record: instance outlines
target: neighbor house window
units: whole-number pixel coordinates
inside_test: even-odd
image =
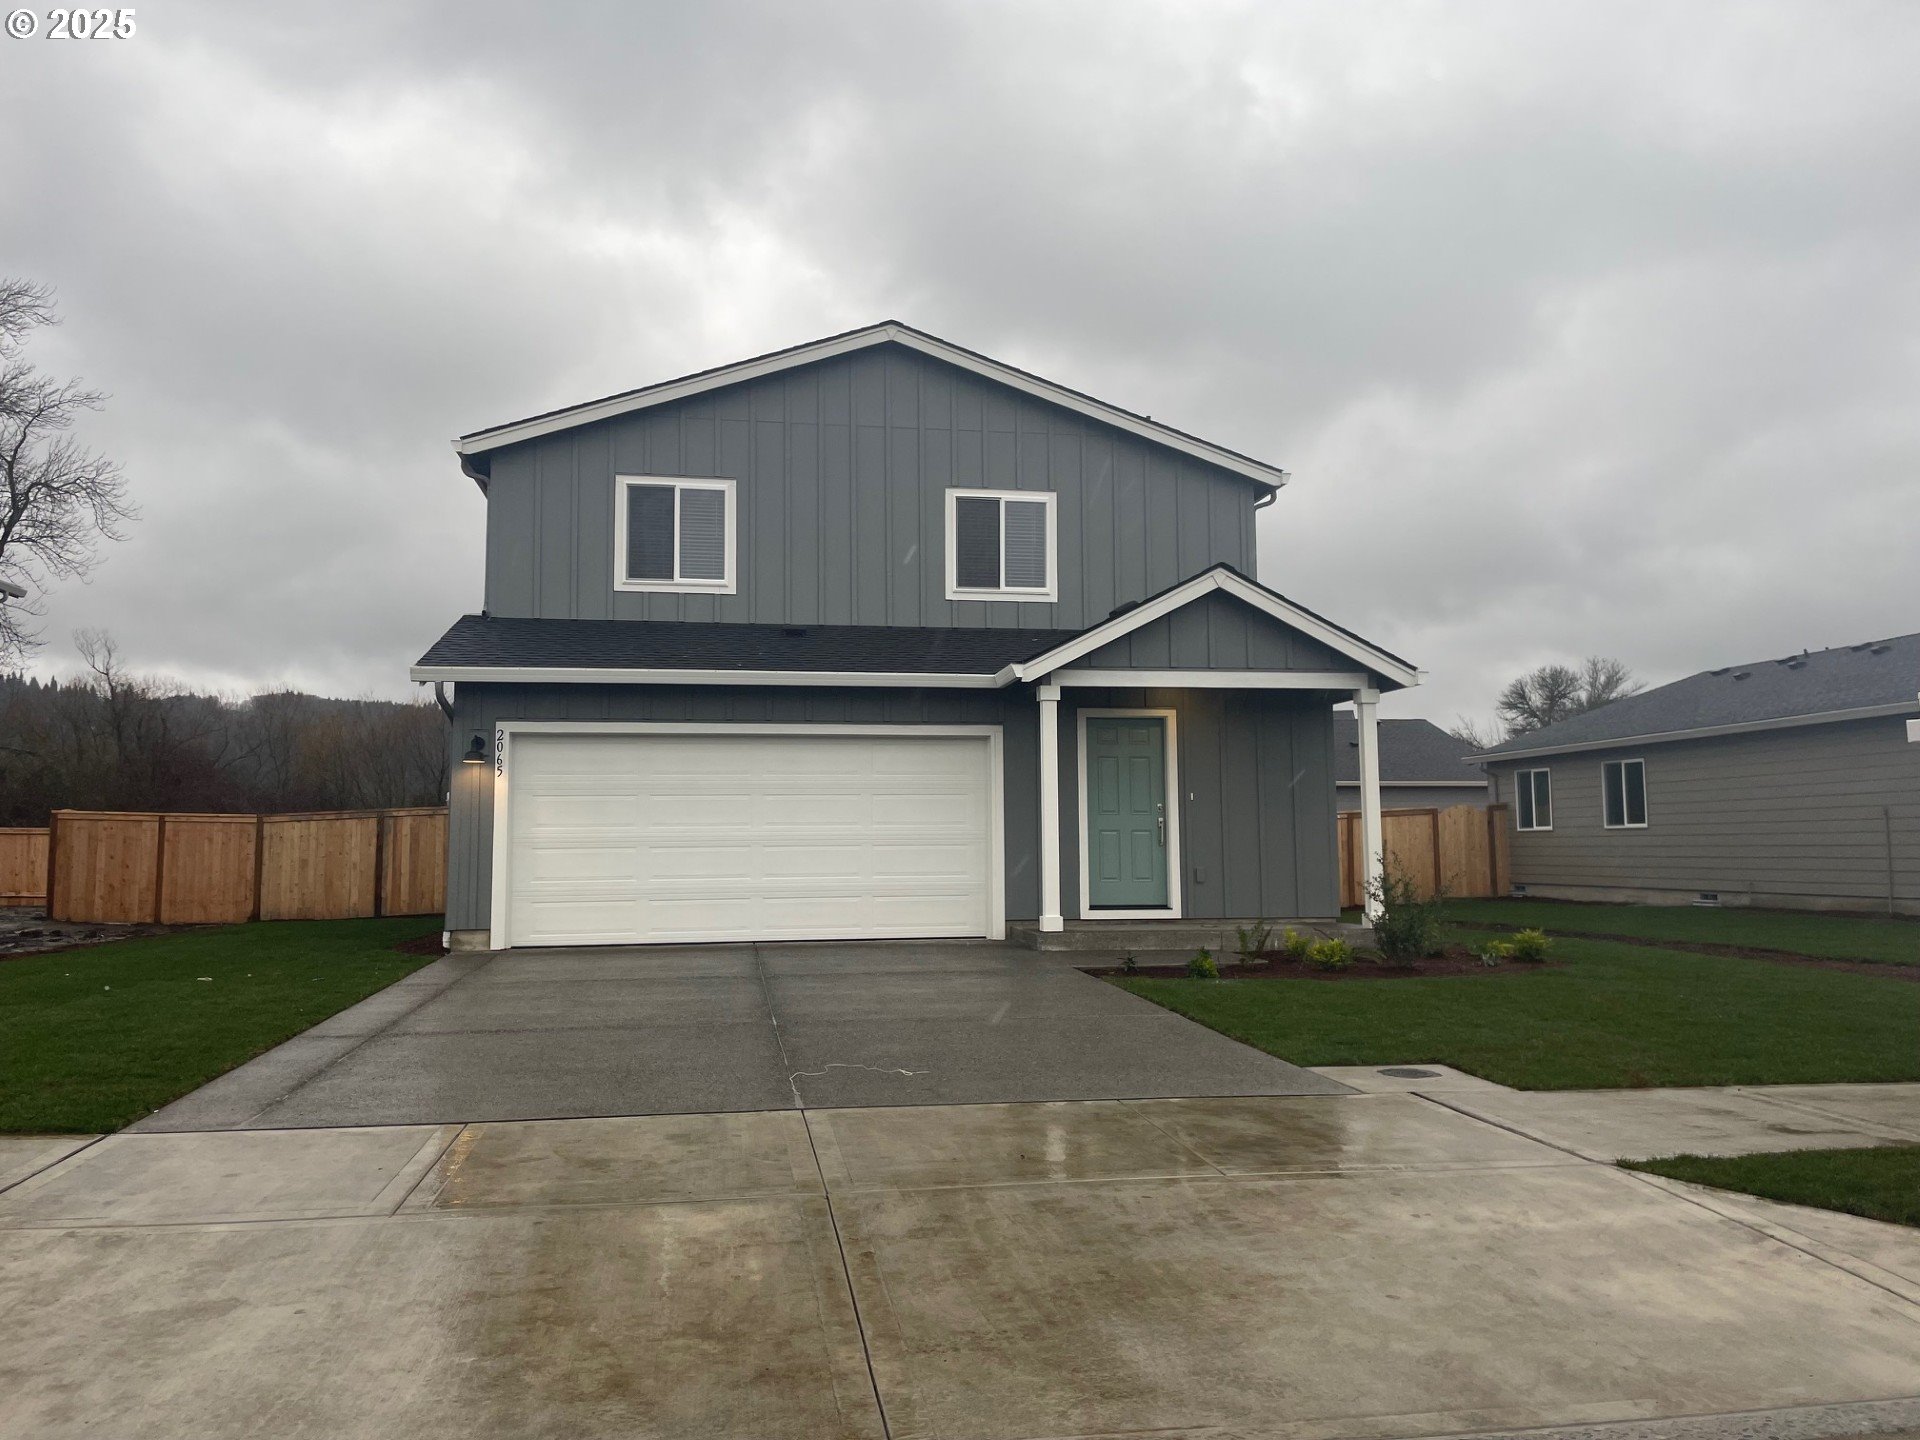
[[[1055,600],[1055,496],[1051,493],[948,490],[946,568],[948,600]]]
[[[615,524],[615,586],[617,590],[734,593],[735,522],[734,481],[718,479],[619,478]]]
[[[1647,812],[1644,761],[1636,759],[1603,763],[1603,823],[1605,828],[1644,828],[1647,824]]]
[[[1552,811],[1550,771],[1546,769],[1519,770],[1515,776],[1515,813],[1517,829],[1524,831],[1552,830]]]

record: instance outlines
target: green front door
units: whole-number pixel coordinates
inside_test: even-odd
[[[1087,822],[1089,905],[1095,909],[1147,909],[1168,906],[1167,835],[1168,816],[1164,768],[1165,720],[1155,717],[1089,717],[1086,723]]]

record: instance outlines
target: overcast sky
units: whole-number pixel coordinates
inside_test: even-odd
[[[1614,653],[1654,683],[1710,666],[1920,629],[1920,5],[1911,3],[1301,4],[866,4],[502,5],[139,5],[132,40],[0,40],[0,270],[53,283],[66,320],[33,355],[113,393],[86,437],[123,462],[144,516],[86,584],[53,594],[40,669],[70,667],[74,627],[106,626],[138,666],[228,688],[286,682],[337,693],[405,694],[404,666],[480,595],[483,501],[447,447],[454,434],[892,316],[1286,467],[1296,478],[1261,519],[1261,579],[1424,665],[1430,684],[1388,704],[1389,714],[1486,715],[1500,681],[1539,662]]]

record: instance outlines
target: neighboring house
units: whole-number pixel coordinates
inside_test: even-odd
[[[1497,798],[1511,803],[1511,870],[1516,890],[1546,897],[1920,912],[1920,749],[1907,743],[1909,717],[1920,713],[1920,634],[1725,667],[1633,696],[1501,744],[1480,755],[1494,775]]]
[[[1491,800],[1489,776],[1471,757],[1475,747],[1454,737],[1427,719],[1382,719],[1378,721],[1381,802],[1387,809],[1446,808],[1459,805],[1486,806]],[[1358,719],[1356,715],[1342,711],[1335,713],[1335,760],[1338,810],[1346,813],[1360,808]]]
[[[1338,916],[1333,705],[1357,703],[1363,775],[1369,775],[1378,694],[1419,682],[1403,659],[1254,582],[1255,516],[1286,481],[1286,472],[893,322],[465,436],[455,448],[488,500],[485,611],[462,618],[411,670],[415,680],[452,685],[457,764],[452,789],[447,924],[461,947],[877,937],[1044,935],[1086,922]],[[1362,852],[1378,862],[1378,819]]]

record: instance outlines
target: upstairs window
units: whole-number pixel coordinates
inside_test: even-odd
[[[1523,831],[1545,831],[1553,829],[1550,770],[1546,769],[1522,769],[1515,773],[1515,820],[1517,829]]]
[[[1050,493],[951,490],[947,492],[946,559],[947,598],[951,600],[1023,600],[1047,602],[1057,599],[1056,572],[1055,496]]]
[[[1647,812],[1644,760],[1635,759],[1603,763],[1603,828],[1646,828]]]
[[[735,533],[734,481],[718,479],[619,478],[615,536],[615,588],[620,590],[713,593],[734,593]]]

